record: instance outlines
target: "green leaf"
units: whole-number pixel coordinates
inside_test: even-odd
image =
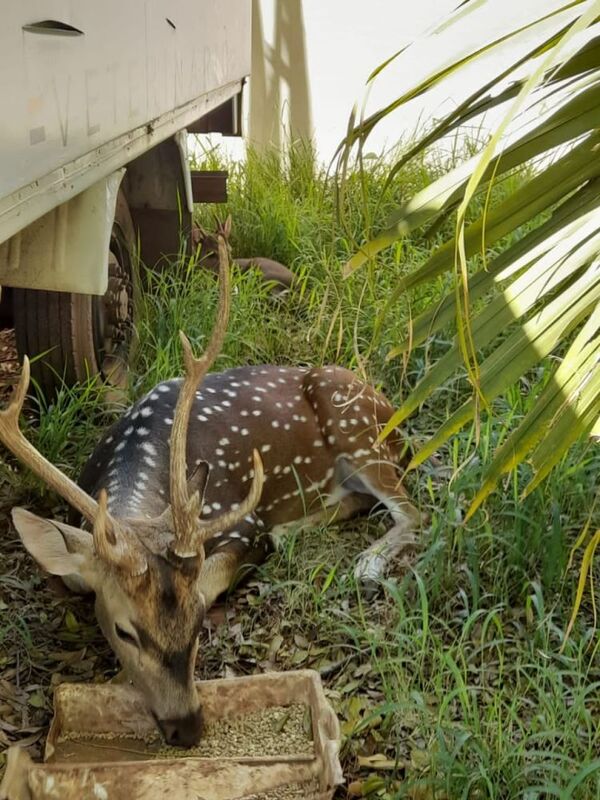
[[[490,401],[508,388],[530,367],[553,350],[562,337],[570,332],[600,300],[600,265],[595,264],[585,274],[557,298],[505,340],[481,365],[481,389],[486,401]],[[476,402],[470,399],[460,407],[412,459],[409,469],[420,464],[454,433],[461,429],[476,414]],[[394,416],[386,428],[397,424]]]
[[[536,443],[542,440],[533,455],[533,463],[538,472],[525,491],[525,496],[547,475],[573,442],[590,428],[600,409],[600,337],[597,332],[600,322],[600,305],[596,305],[595,309],[569,349],[561,365],[555,372],[534,407],[498,451],[492,463],[486,471],[482,485],[472,503],[467,516],[469,518],[494,488],[499,478],[522,460]]]
[[[389,352],[392,359],[455,320],[454,346],[427,373],[381,433],[383,438],[463,365],[475,395],[456,410],[414,457],[410,467],[417,465],[491,401],[578,331],[559,365],[523,420],[494,455],[469,514],[483,501],[503,474],[528,457],[535,472],[526,492],[539,484],[577,438],[587,434],[600,438],[600,351],[598,316],[600,305],[600,271],[595,259],[600,251],[600,0],[549,0],[542,17],[528,4],[512,9],[490,26],[485,2],[467,3],[438,26],[431,60],[415,60],[415,48],[404,48],[371,76],[371,80],[392,62],[407,75],[416,70],[417,77],[393,101],[350,128],[340,155],[344,179],[350,172],[350,150],[357,141],[359,160],[366,137],[378,122],[416,96],[424,94],[486,58],[495,63],[483,85],[472,85],[466,80],[454,98],[456,106],[415,141],[390,168],[386,184],[402,180],[402,167],[469,121],[497,106],[509,109],[493,133],[477,154],[402,204],[387,219],[369,229],[380,230],[353,255],[343,269],[345,277],[417,227],[427,226],[427,235],[439,235],[452,214],[456,214],[456,229],[425,263],[397,280],[385,303],[389,309],[403,293],[453,271],[454,291],[413,320],[409,334]],[[489,204],[493,184],[507,177],[505,199],[496,205]],[[510,234],[518,240],[498,255],[489,252]],[[531,166],[528,179],[512,182],[511,171]],[[451,53],[440,47],[447,34],[455,44]],[[515,54],[512,66],[504,57],[509,42]],[[476,196],[484,210],[471,219]],[[468,261],[480,253],[482,265]],[[483,350],[487,354],[481,365],[477,362]],[[553,216],[539,223],[540,214]]]
[[[600,141],[600,133],[595,132],[575,148],[528,182],[490,212],[485,224],[485,242],[488,247],[505,235],[559,201],[586,181],[600,175],[600,167],[595,151]],[[365,244],[357,254],[351,258],[344,269],[344,274],[348,275],[383,249],[429,219],[440,211],[456,190],[456,177],[445,176],[406,204],[403,215],[395,224]],[[454,237],[440,247],[423,266],[400,281],[397,290],[405,290],[425,281],[431,280],[454,266],[456,242]],[[465,237],[465,250],[467,257],[476,253],[481,247],[484,225],[484,221],[480,219],[468,227]]]
[[[569,99],[558,110],[511,145],[505,148],[500,159],[485,170],[480,183],[480,189],[484,190],[495,173],[497,178],[562,144],[573,140],[596,127],[600,105],[600,88],[597,77],[592,79],[586,76],[580,83],[581,87],[588,87],[578,92],[578,86],[569,86]],[[477,162],[478,157],[474,157],[422,192],[409,202],[412,207],[420,202],[427,209],[428,198],[437,197],[437,207],[438,211],[451,209],[460,199],[466,187],[469,174]],[[403,206],[387,218],[386,227],[391,228],[407,216],[407,207]],[[390,169],[390,177],[414,155],[419,152],[421,145],[417,145]],[[451,130],[437,127],[437,133],[447,136]],[[423,222],[415,216],[415,223],[410,226],[410,230]],[[480,106],[479,114],[490,109],[485,106]],[[431,206],[428,214],[423,221],[431,220]],[[434,141],[436,133],[432,133],[430,139]],[[462,125],[466,119],[460,119]]]
[[[40,688],[33,693],[29,695],[28,700],[29,705],[36,708],[45,708],[45,699],[43,691]]]
[[[479,348],[484,348],[511,325],[538,304],[546,295],[551,293],[562,284],[562,292],[552,306],[560,311],[563,301],[566,308],[573,290],[571,286],[579,271],[600,249],[600,228],[596,228],[598,221],[593,214],[587,218],[587,224],[580,227],[577,238],[567,238],[536,262],[498,296],[493,299],[481,313],[474,318],[471,326]],[[388,435],[396,426],[400,424],[439,386],[461,365],[463,359],[456,343],[444,356],[440,358],[410,394],[394,415],[381,434],[382,438]]]
[[[469,293],[472,302],[483,296],[492,288],[494,283],[500,283],[544,257],[555,247],[559,247],[568,239],[573,241],[573,247],[579,237],[578,232],[590,219],[596,215],[600,206],[600,183],[592,180],[555,210],[551,218],[525,236],[499,255],[488,262],[487,269],[476,272],[469,280]],[[444,298],[440,303],[424,312],[411,323],[411,334],[388,353],[388,359],[392,359],[404,352],[411,346],[421,344],[427,337],[440,330],[450,323],[456,315],[456,299],[454,293]]]
[[[71,610],[67,609],[65,613],[64,620],[65,625],[67,629],[70,633],[74,633],[78,631],[80,627],[80,624]]]
[[[549,0],[547,15],[541,16],[532,8],[529,18],[525,17],[517,27],[511,26],[509,19],[497,18],[495,26],[490,26],[485,3],[478,4],[470,3],[464,13],[451,16],[433,31],[432,35],[448,34],[446,39],[438,42],[434,58],[439,58],[439,63],[419,59],[415,61],[410,47],[403,48],[377,68],[370,76],[370,81],[402,54],[412,62],[413,85],[390,103],[367,117],[349,133],[338,150],[349,149],[355,141],[366,136],[379,122],[401,106],[426,92],[452,75],[479,58],[490,55],[493,51],[499,52],[510,41],[514,44],[522,41],[526,45],[532,29],[540,29],[544,41],[561,34],[569,24],[578,18],[577,3],[553,2]],[[456,26],[465,20],[469,16],[466,38],[456,34]],[[539,44],[524,51],[537,54]],[[472,19],[475,11],[481,12],[478,18]],[[448,46],[443,46],[442,42],[447,40]],[[423,73],[419,77],[419,68]]]

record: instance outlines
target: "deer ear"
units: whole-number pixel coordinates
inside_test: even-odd
[[[61,576],[76,575],[83,578],[89,585],[92,572],[93,556],[93,538],[89,533],[61,522],[50,521],[39,517],[22,508],[17,507],[12,510],[13,523],[25,547],[43,569],[52,574]]]
[[[193,246],[203,245],[206,240],[210,238],[209,233],[200,225],[196,223],[192,227],[192,234],[191,232]]]

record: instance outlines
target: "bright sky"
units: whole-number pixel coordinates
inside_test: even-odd
[[[304,50],[313,134],[319,156],[327,163],[345,133],[350,112],[356,102],[361,107],[366,95],[366,80],[371,71],[399,49],[412,42],[409,58],[401,57],[388,66],[375,80],[368,97],[367,110],[372,111],[381,107],[460,52],[476,49],[514,26],[537,19],[557,4],[557,0],[476,0],[469,4],[468,24],[460,25],[460,36],[452,26],[432,37],[421,36],[425,31],[439,25],[459,0],[369,0],[368,5],[362,0],[278,0],[254,0],[260,12],[264,45],[265,80],[280,91],[279,107],[273,107],[271,97],[260,104],[260,112],[267,120],[277,116],[286,127],[296,91],[293,85],[304,73],[298,53]],[[512,64],[529,43],[525,37],[520,47],[513,44],[448,81],[443,87],[413,101],[380,124],[369,139],[369,149],[378,152],[411,135],[415,129],[467,97],[472,87],[494,76],[500,67]],[[295,17],[285,20],[281,11],[284,5],[295,9]],[[489,128],[500,118],[497,113],[485,120],[484,127]],[[298,36],[302,40],[298,18],[303,19],[304,44],[298,48]],[[253,134],[267,138],[267,134],[255,128]],[[239,146],[233,145],[233,152],[244,152]]]

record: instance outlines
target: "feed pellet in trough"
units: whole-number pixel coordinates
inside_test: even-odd
[[[262,793],[254,794],[244,797],[244,800],[305,800],[305,798],[313,796],[314,793],[318,792],[318,782],[311,782],[309,783],[298,783],[292,784]]]
[[[143,739],[116,734],[95,734],[71,732],[59,736],[56,743],[56,760],[66,761],[75,759],[79,761],[83,755],[94,761],[103,760],[109,757],[115,760],[145,760],[149,758],[180,758],[184,757],[223,758],[302,755],[310,756],[314,754],[310,709],[304,705],[295,705],[269,707],[235,717],[216,719],[207,722],[202,740],[197,746],[187,749],[176,748],[165,745],[158,734]]]

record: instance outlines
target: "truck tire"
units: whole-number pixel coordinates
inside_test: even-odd
[[[109,253],[109,283],[107,293],[102,296],[63,292],[22,289],[14,289],[14,321],[17,347],[21,360],[25,354],[32,360],[31,369],[32,378],[47,398],[51,399],[63,383],[71,385],[97,375],[119,390],[126,388],[129,359],[134,342],[135,297],[137,290],[136,272],[132,257],[136,240],[132,221],[125,195],[119,190],[116,206]]]

